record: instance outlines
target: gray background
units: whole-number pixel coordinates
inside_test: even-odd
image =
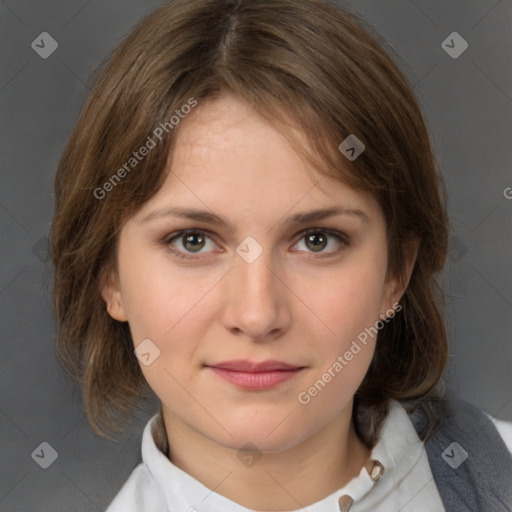
[[[128,0],[101,1],[65,0],[56,1],[12,0],[0,2],[1,43],[0,48],[1,176],[0,203],[1,257],[0,280],[0,303],[2,334],[0,366],[0,511],[104,511],[139,461],[141,429],[155,411],[156,401],[142,408],[118,444],[95,437],[86,422],[79,392],[69,384],[55,359],[53,344],[54,329],[49,300],[51,269],[45,261],[45,240],[53,208],[52,178],[55,166],[90,87],[90,73],[142,16],[161,3],[156,1]],[[454,228],[449,263],[442,278],[451,297],[446,315],[453,357],[447,372],[448,386],[493,416],[512,421],[512,349],[511,224],[512,198],[511,152],[512,118],[512,0],[447,0],[411,1],[355,0],[346,3],[359,12],[392,47],[392,54],[411,81],[425,111],[448,190],[449,210]],[[48,59],[42,59],[30,45],[43,32],[49,32],[60,46]],[[47,469],[42,469],[30,456],[43,441],[49,443],[58,453],[58,459]],[[461,56],[453,60],[440,45],[455,30],[470,44]]]

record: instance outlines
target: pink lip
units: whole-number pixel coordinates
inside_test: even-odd
[[[245,360],[236,360],[208,365],[205,366],[211,369],[214,373],[231,383],[245,389],[260,390],[273,388],[297,375],[303,368],[279,361],[271,360],[265,361],[258,363]]]

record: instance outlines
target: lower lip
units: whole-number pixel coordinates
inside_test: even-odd
[[[275,371],[251,373],[247,372],[240,372],[213,367],[208,367],[217,375],[229,382],[245,389],[260,390],[264,390],[273,388],[295,377],[302,369],[298,368],[294,370],[279,370]]]

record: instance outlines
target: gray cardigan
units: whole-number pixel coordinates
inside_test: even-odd
[[[432,473],[447,512],[512,512],[512,457],[492,421],[480,410],[466,401],[453,397],[448,397],[435,406],[443,419],[441,426],[425,444]],[[409,415],[420,438],[427,425],[427,419],[417,411]]]

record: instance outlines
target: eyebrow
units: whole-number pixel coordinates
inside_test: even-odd
[[[230,222],[209,211],[192,208],[172,207],[168,207],[155,210],[142,219],[140,223],[145,223],[155,219],[171,216],[208,223],[214,225],[221,226],[231,231],[235,231],[235,226]],[[369,223],[369,218],[366,213],[359,209],[339,207],[329,207],[307,211],[295,214],[285,219],[285,222],[293,226],[321,220],[334,216],[353,216],[360,219],[365,223]]]

